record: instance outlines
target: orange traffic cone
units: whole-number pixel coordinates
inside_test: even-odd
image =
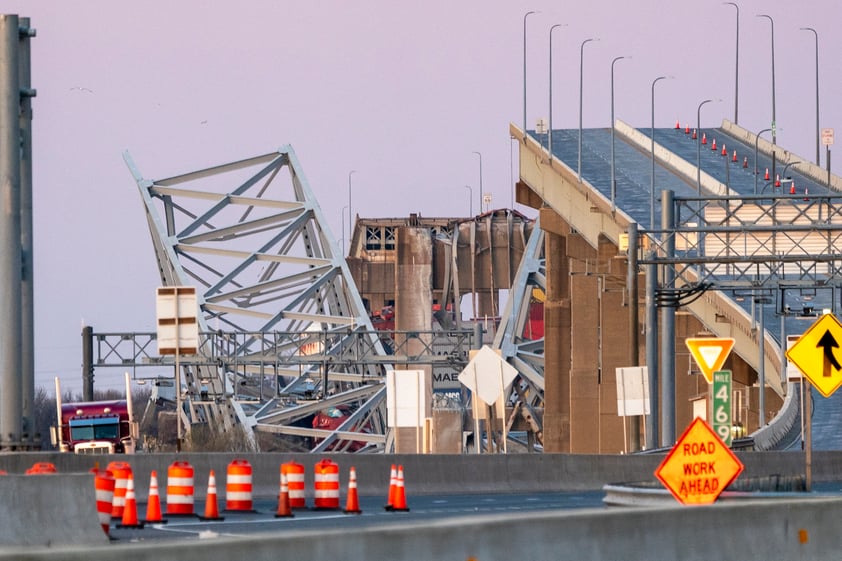
[[[397,487],[397,469],[395,464],[391,464],[390,481],[388,495],[388,503],[383,507],[387,510],[392,510],[395,500],[396,491]]]
[[[780,187],[781,186],[779,174],[776,174],[776,178],[774,186],[776,187]]]
[[[360,509],[357,489],[356,472],[354,467],[351,467],[350,470],[346,504],[344,511],[347,514],[362,514]]]
[[[690,130],[689,125],[690,124],[685,125],[685,134],[690,134]]]
[[[727,156],[727,152],[725,144],[722,145],[721,155],[723,156]]]
[[[210,470],[209,475],[207,492],[205,506],[205,515],[198,517],[202,520],[211,521],[224,520],[224,517],[220,517],[219,514],[216,483],[214,470]]]
[[[680,124],[679,120],[677,120],[675,125],[675,129],[678,130],[680,130]]]
[[[143,528],[144,524],[138,520],[136,499],[134,489],[133,474],[129,473],[128,477],[125,501],[125,506],[123,511],[122,522],[116,526],[119,528]]]
[[[282,472],[280,476],[280,489],[278,507],[275,517],[277,518],[284,517],[295,517],[291,509],[288,485],[286,473]]]
[[[742,168],[747,168],[748,166],[747,157],[744,157],[743,164]]]
[[[405,492],[404,473],[402,465],[398,467],[397,483],[396,487],[395,500],[391,509],[393,511],[398,511],[407,512],[411,509],[407,506]]]
[[[697,138],[697,130],[695,129],[693,129],[692,138],[694,140],[698,139]]]
[[[769,169],[767,168],[765,168],[765,171],[764,180],[768,181],[770,178]]]
[[[793,181],[790,190],[790,194],[794,195],[795,193],[796,195],[796,188]]]
[[[706,145],[707,144],[706,133],[703,132],[701,144]]]
[[[162,517],[157,477],[157,472],[153,470],[150,476],[150,480],[146,516],[144,520],[145,523],[167,523],[168,521]]]
[[[717,149],[716,141],[717,140],[713,139],[711,150],[714,151],[718,150]]]
[[[737,157],[737,153],[736,150],[734,150],[732,158],[732,162],[736,162],[738,161]]]

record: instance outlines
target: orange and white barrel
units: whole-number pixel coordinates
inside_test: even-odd
[[[253,511],[252,466],[246,459],[234,459],[228,466],[227,470],[226,489],[226,505],[225,509],[231,511]]]
[[[109,462],[106,470],[111,472],[115,480],[111,514],[112,518],[122,519],[125,506],[125,501],[128,482],[128,477],[132,470],[131,466],[127,462],[119,461]]]
[[[111,471],[94,468],[90,470],[94,474],[96,506],[99,521],[105,534],[109,534],[112,509],[113,496],[115,487],[115,480]]]
[[[306,508],[305,485],[305,466],[293,461],[291,461],[281,465],[281,473],[286,475],[288,487],[289,501],[291,509],[300,508]]]
[[[166,506],[166,513],[169,515],[194,515],[194,469],[188,462],[182,461],[174,461],[168,468]]]
[[[315,480],[314,485],[314,503],[316,509],[339,509],[340,494],[339,471],[339,466],[335,463],[327,459],[323,459],[315,464],[314,469]]]

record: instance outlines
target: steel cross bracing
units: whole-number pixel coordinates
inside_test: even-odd
[[[251,362],[267,355],[266,340],[256,334],[272,331],[320,335],[322,348],[317,345],[302,351],[339,357],[348,377],[332,376],[315,365],[302,365],[301,371],[284,376],[280,395],[303,396],[305,392],[318,393],[355,412],[337,431],[327,435],[312,429],[310,435],[321,438],[321,448],[332,445],[341,448],[349,433],[371,433],[384,440],[383,378],[389,363],[358,363],[348,358],[361,355],[363,342],[381,356],[387,354],[376,336],[346,264],[291,147],[285,146],[276,152],[160,180],[145,180],[127,152],[123,156],[136,182],[143,201],[163,285],[196,285],[200,304],[199,331],[228,331],[253,334],[228,343],[241,360],[214,364],[203,359],[182,369],[186,413],[191,423],[206,423],[216,430],[227,431],[239,422],[254,443],[253,431],[281,432],[280,420],[291,418],[282,413],[291,403],[278,399],[263,399],[263,374]],[[206,340],[199,353],[203,357],[214,357],[218,351]],[[303,352],[290,341],[271,352]],[[364,337],[353,337],[355,332],[366,332]]]
[[[537,293],[542,299],[546,293],[546,272],[544,254],[544,235],[537,217],[536,222],[510,290],[509,297],[494,339],[492,347],[501,350],[502,356],[517,369],[519,376],[512,385],[512,392],[509,401],[515,405],[515,412],[522,408],[521,414],[532,426],[539,439],[541,438],[542,417],[535,409],[543,406],[544,378],[544,338],[530,339],[526,337],[530,304]]]
[[[728,290],[773,290],[783,287],[842,287],[842,195],[778,195],[774,197],[759,195],[736,197],[674,198],[675,227],[642,234],[638,260],[639,265],[654,264],[673,267],[676,280],[674,287],[659,287],[659,304],[664,305],[680,305],[707,289]]]

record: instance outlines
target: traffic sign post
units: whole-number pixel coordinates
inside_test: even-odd
[[[732,442],[732,402],[731,398],[732,386],[732,372],[727,370],[714,372],[713,379],[713,426],[714,430],[726,446],[730,446]]]
[[[807,380],[804,412],[805,420],[805,465],[806,489],[811,490],[812,437],[811,432],[811,401],[809,393],[811,383],[826,398],[831,396],[842,384],[842,361],[837,357],[842,356],[838,351],[842,337],[842,323],[832,314],[825,314],[812,324],[786,352],[787,359],[799,369]]]
[[[842,384],[842,363],[837,355],[842,356],[838,350],[842,339],[842,323],[832,314],[825,314],[810,326],[792,346],[786,353],[787,359],[801,370],[805,377],[809,379],[824,397],[830,397]]]
[[[663,461],[655,471],[655,475],[681,504],[709,504],[715,502],[719,495],[742,473],[744,466],[728,447],[702,418],[697,417],[687,428]]]
[[[709,384],[713,382],[713,373],[721,369],[735,343],[735,339],[729,338],[702,337],[704,338],[686,338],[685,343]]]

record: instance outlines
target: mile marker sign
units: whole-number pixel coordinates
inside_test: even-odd
[[[702,418],[697,417],[688,427],[655,472],[656,476],[681,504],[709,504],[714,502],[725,488],[732,483],[745,467]]]

